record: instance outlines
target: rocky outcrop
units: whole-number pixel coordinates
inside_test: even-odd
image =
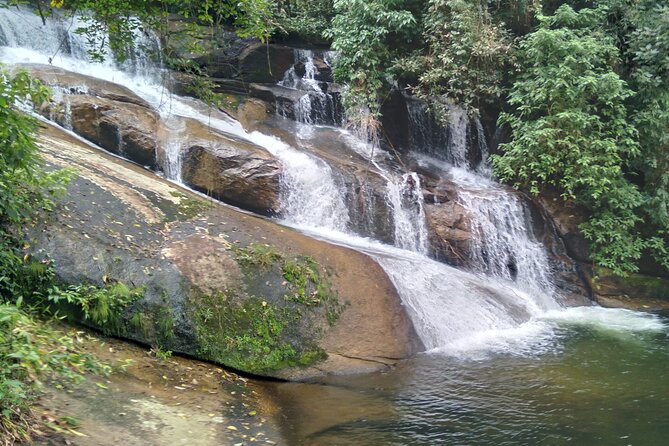
[[[152,169],[156,169],[156,134],[158,127],[158,116],[151,108],[149,104],[125,87],[88,76],[82,75],[48,65],[39,65],[27,64],[14,66],[14,70],[25,69],[34,77],[53,89],[53,102],[39,105],[39,112],[46,117],[73,131],[104,149]]]
[[[669,279],[639,274],[630,274],[626,277],[615,276],[611,271],[604,268],[595,268],[594,272],[595,280],[591,283],[596,301],[601,305],[607,307],[620,307],[637,310],[650,311],[665,310],[669,309]]]
[[[565,202],[557,193],[549,191],[545,191],[541,195],[535,198],[535,202],[552,221],[558,234],[564,243],[567,253],[570,257],[579,262],[590,263],[590,254],[588,242],[578,228],[579,225],[587,220],[587,210],[570,202]]]
[[[183,155],[182,166],[182,182],[213,197],[248,210],[268,215],[278,212],[280,208],[279,198],[281,167],[280,162],[263,148],[221,133],[207,127],[195,120],[185,119],[183,129],[177,134]]]
[[[27,69],[37,78],[54,89],[53,101],[39,106],[41,114],[106,150],[150,169],[177,175],[169,169],[182,168],[182,181],[195,189],[228,203],[266,215],[275,214],[279,208],[281,166],[279,161],[263,148],[213,129],[193,119],[173,115],[162,119],[148,103],[123,86],[45,65],[24,65],[16,68]]]
[[[577,226],[588,219],[587,209],[563,200],[556,192],[546,191],[534,200],[537,207],[551,223],[555,233],[555,238],[563,247],[559,256],[562,265],[574,265],[573,270],[577,271],[579,277],[594,300],[603,306],[622,307],[643,310],[669,309],[669,273],[650,260],[649,255],[640,260],[640,274],[630,274],[626,277],[615,276],[612,272],[604,268],[594,267],[590,258],[589,244]],[[574,283],[576,275],[570,274],[572,267],[557,269],[558,275],[564,279],[564,283]]]
[[[70,95],[83,95],[106,99],[114,101],[132,104],[146,108],[150,108],[149,104],[126,87],[97,78],[73,72],[57,67],[51,65],[35,64],[16,64],[11,67],[12,70],[25,70],[29,72],[32,77],[39,80],[44,84],[52,88],[56,101],[65,94]]]
[[[457,202],[457,186],[452,182],[418,169],[421,174],[421,183],[423,187],[424,205],[430,250],[431,256],[438,260],[455,266],[470,267],[468,260],[470,256],[469,247],[474,237],[471,231],[470,215],[464,207]]]
[[[245,46],[241,43],[230,48],[222,47],[193,59],[206,73],[215,78],[224,78],[240,80],[246,82],[275,83],[282,79],[284,73],[293,63],[293,48],[271,44],[267,45],[257,42],[246,42]]]
[[[131,103],[127,103],[84,95],[63,96],[62,101],[55,106],[42,109],[45,115],[52,118],[60,124],[106,150],[154,170],[158,167],[156,160],[156,136],[159,124],[157,114],[148,108]]]
[[[116,335],[263,375],[292,379],[308,379],[328,374],[376,371],[416,352],[421,346],[396,292],[383,270],[364,254],[312,239],[269,221],[200,198],[136,166],[98,151],[54,128],[44,128],[40,138],[43,156],[50,166],[74,167],[80,175],[69,187],[60,209],[32,230],[28,237],[42,249],[30,253],[40,259],[47,255],[53,260],[58,277],[66,282],[104,285],[118,282],[142,289],[142,296],[123,310]]]
[[[429,235],[429,242],[434,258],[452,265],[467,266],[469,245],[473,239],[467,211],[460,205],[452,200],[441,204],[426,203],[425,208],[426,218]]]

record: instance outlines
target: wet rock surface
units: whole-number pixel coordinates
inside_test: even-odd
[[[156,135],[159,123],[157,114],[150,109],[130,103],[123,103],[111,100],[80,95],[66,97],[58,106],[56,110],[52,108],[45,110],[45,115],[50,118],[55,112],[55,121],[66,127],[70,127],[76,133],[97,145],[113,153],[152,169],[156,169]]]
[[[305,367],[281,367],[271,370],[253,370],[257,373],[289,379],[307,379],[329,374],[353,373],[377,370],[415,353],[421,346],[394,288],[382,269],[366,255],[311,239],[274,223],[202,199],[137,167],[90,148],[73,138],[53,128],[44,128],[40,140],[44,157],[52,166],[75,167],[79,174],[56,213],[33,230],[30,236],[43,251],[33,253],[39,256],[48,254],[54,261],[58,277],[67,282],[100,284],[116,281],[144,289],[143,297],[130,305],[123,317],[127,323],[137,314],[146,318],[143,331],[129,326],[123,336],[148,344],[206,359],[212,359],[203,346],[196,315],[198,309],[193,300],[209,295],[213,305],[225,308],[226,302],[245,306],[252,294],[270,303],[283,303],[290,290],[280,271],[248,275],[249,268],[241,265],[236,249],[256,244],[267,244],[287,258],[312,257],[336,294],[340,315],[331,325],[323,306],[304,307],[302,317],[293,325],[288,342],[298,352],[324,351],[328,357],[321,361],[318,356],[302,358],[312,365]],[[231,366],[224,355],[212,358]],[[224,335],[220,345],[226,345]]]
[[[109,377],[89,375],[83,383],[63,389],[48,389],[35,408],[41,419],[53,426],[52,430],[46,429],[41,437],[32,443],[36,445],[112,446],[117,445],[139,446],[150,445],[163,446],[184,445],[203,446],[229,444],[286,445],[272,421],[275,404],[261,396],[262,389],[255,383],[215,365],[175,356],[160,359],[144,348],[108,338],[93,338],[90,334],[81,333],[85,350],[118,369]]]
[[[248,40],[244,41],[236,41],[231,47],[213,50],[207,54],[197,57],[194,61],[210,75],[215,78],[228,78],[237,79],[247,82],[274,83],[282,79],[283,74],[293,63],[293,48],[272,44],[268,45]]]
[[[184,119],[184,127],[178,135],[182,156],[182,179],[185,184],[208,195],[239,207],[267,215],[276,214],[280,208],[280,177],[282,170],[280,162],[263,148],[210,129],[195,120]]]
[[[39,112],[44,116],[110,152],[154,170],[166,172],[170,169],[169,150],[177,148],[176,157],[182,157],[182,181],[195,189],[230,204],[265,215],[275,214],[279,209],[281,165],[278,160],[263,148],[213,129],[193,119],[171,115],[163,118],[152,109],[150,105],[126,88],[112,83],[49,66],[35,65],[21,65],[13,69],[25,68],[47,85],[56,88],[52,103],[40,105]]]

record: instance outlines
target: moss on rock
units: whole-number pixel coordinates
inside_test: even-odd
[[[308,257],[288,257],[269,245],[251,244],[245,247],[231,245],[230,249],[244,274],[245,289],[235,290],[221,290],[215,293],[198,293],[189,299],[190,312],[200,346],[199,354],[206,358],[240,370],[255,372],[271,371],[294,366],[307,366],[328,357],[318,345],[324,322],[335,324],[342,308],[335,293],[316,262]]]

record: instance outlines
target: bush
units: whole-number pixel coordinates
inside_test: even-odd
[[[82,339],[75,333],[65,333],[32,316],[17,305],[6,303],[0,305],[0,444],[10,444],[28,440],[33,425],[29,405],[39,394],[45,379],[56,379],[67,382],[79,382],[87,371],[106,375],[112,370],[109,366],[98,361],[89,354],[82,352],[81,345]]]
[[[590,208],[591,218],[579,227],[591,244],[593,261],[621,275],[638,269],[637,263],[646,249],[661,252],[663,244],[658,237],[645,237],[638,228],[643,221],[641,210],[645,203],[644,197],[637,185],[628,179],[630,161],[641,154],[637,131],[633,125],[626,103],[634,94],[615,70],[620,52],[602,28],[607,12],[606,8],[575,10],[563,4],[553,16],[540,16],[540,28],[527,36],[520,45],[519,54],[522,65],[522,73],[514,84],[508,101],[515,111],[501,114],[500,123],[509,125],[513,131],[512,141],[500,146],[502,154],[492,158],[496,173],[504,180],[537,194],[546,186],[557,187],[565,200],[573,200]]]

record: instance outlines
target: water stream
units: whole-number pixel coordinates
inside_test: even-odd
[[[300,92],[300,96],[292,105],[292,113],[277,103],[277,111],[281,116],[293,115],[295,120],[302,123],[316,125],[344,125],[344,119],[343,108],[338,93],[327,91],[332,88],[333,84],[327,81],[328,77],[322,75],[315,62],[315,57],[329,70],[332,53],[326,51],[316,52],[312,50],[300,49],[294,49],[295,63],[285,73],[283,78],[277,85]]]
[[[638,313],[589,307],[551,313],[535,323],[546,326],[533,328],[543,333],[540,342],[524,343],[529,338],[538,339],[529,327],[513,332],[512,339],[499,339],[500,349],[490,350],[490,342],[482,342],[479,350],[465,349],[463,355],[423,354],[389,372],[357,377],[335,378],[330,386],[307,384],[267,384],[267,391],[282,407],[282,431],[287,443],[309,446],[343,445],[392,446],[466,445],[471,446],[585,445],[591,446],[655,446],[665,444],[669,433],[669,368],[668,319],[656,316],[640,317]],[[512,355],[508,349],[508,342],[516,342]]]
[[[540,435],[556,435],[542,418],[511,442],[501,441],[514,423],[513,414],[519,411],[531,418],[536,410],[559,411],[570,404],[531,404],[533,398],[551,400],[551,392],[563,395],[579,391],[552,381],[543,387],[541,374],[576,380],[575,362],[587,359],[584,352],[595,352],[591,339],[624,337],[629,359],[643,354],[635,350],[637,333],[651,333],[651,339],[666,337],[666,324],[656,316],[597,308],[562,309],[556,297],[545,250],[531,231],[531,217],[520,199],[490,178],[479,122],[473,128],[466,115],[454,108],[449,129],[438,145],[426,140],[431,130],[416,125],[415,142],[422,144],[425,152],[417,157],[419,163],[430,164],[459,185],[458,200],[472,215],[472,232],[477,235],[471,248],[473,271],[463,271],[429,258],[420,179],[416,173],[393,169],[387,155],[377,150],[371,164],[387,182],[386,204],[393,215],[395,247],[352,233],[344,186],[326,160],[294,148],[272,135],[245,131],[240,123],[194,100],[171,95],[160,83],[166,73],[152,65],[149,57],[140,52],[122,65],[109,59],[102,64],[88,63],[86,42],[74,32],[76,21],[51,22],[45,27],[36,15],[22,10],[0,9],[0,55],[4,63],[47,63],[125,86],[147,101],[169,124],[175,116],[193,118],[220,131],[262,146],[284,164],[281,221],[312,235],[365,252],[378,261],[395,285],[423,343],[430,352],[386,376],[350,381],[356,392],[378,394],[393,415],[371,427],[359,419],[304,438],[331,439],[318,444],[448,444],[536,444]],[[296,105],[298,119],[307,125],[319,124],[313,98],[328,97],[318,80],[312,52],[296,52],[305,74],[287,73],[282,87],[310,89]],[[181,178],[180,124],[173,123],[163,168],[166,178],[179,182]],[[658,352],[659,359],[648,359],[656,369],[668,365],[666,347],[656,346],[654,339],[644,351]],[[514,409],[499,414],[503,425],[494,427],[485,423],[505,400]],[[580,431],[576,420],[565,436],[578,439],[591,438]],[[359,140],[350,144],[351,150],[371,155],[369,146]],[[478,155],[468,153],[472,132],[478,132]],[[652,407],[669,410],[666,395]],[[419,109],[410,112],[413,120],[419,120]],[[513,384],[515,378],[524,384]],[[472,400],[461,401],[463,395]]]

